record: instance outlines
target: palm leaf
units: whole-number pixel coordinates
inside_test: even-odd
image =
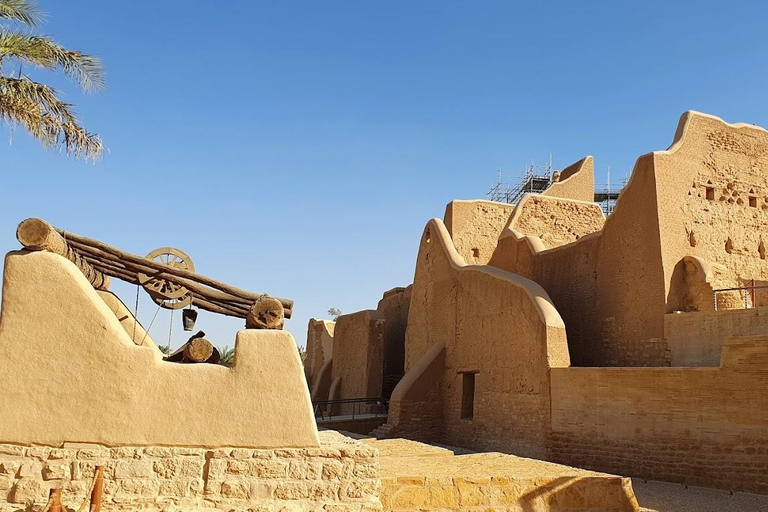
[[[26,77],[18,78],[0,77],[0,120],[23,125],[47,147],[62,146],[68,155],[95,159],[99,157],[104,149],[98,135],[86,131],[77,121],[72,105],[61,101],[53,88],[33,81]]]
[[[44,19],[43,13],[39,10],[36,2],[28,0],[0,0],[0,19],[6,19],[23,23],[30,26],[35,26]]]
[[[51,70],[61,69],[69,76],[77,80],[85,92],[105,87],[104,71],[98,58],[75,51],[66,49],[49,38],[17,31],[2,29],[0,33],[0,65],[9,58],[28,63]]]

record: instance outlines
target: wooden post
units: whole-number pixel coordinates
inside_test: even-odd
[[[103,466],[96,466],[95,482],[91,496],[89,512],[100,512],[101,508],[102,497],[103,487]]]
[[[63,512],[61,500],[62,488],[51,488],[49,495],[50,508],[47,510],[50,512]]]

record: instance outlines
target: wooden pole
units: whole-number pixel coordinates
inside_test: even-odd
[[[30,218],[23,221],[18,225],[16,235],[18,240],[25,249],[33,251],[47,251],[66,258],[76,265],[86,278],[96,289],[107,290],[110,284],[109,277],[97,270],[82,257],[75,249],[70,246],[62,235],[52,226],[44,220],[36,218]]]
[[[63,512],[61,500],[62,490],[61,488],[52,488],[49,492],[49,496],[50,508],[47,510],[50,512]]]
[[[264,294],[258,294],[241,289],[196,273],[178,268],[170,267],[154,261],[122,251],[102,242],[59,230],[59,233],[81,250],[91,248],[114,255],[121,261],[141,265],[150,269],[147,273],[152,274],[159,272],[194,281],[219,290],[236,297],[253,301],[264,296]],[[275,298],[280,301],[284,308],[292,309],[294,302],[288,299]]]
[[[229,315],[244,318],[256,300],[237,296],[202,285],[189,279],[169,276],[171,268],[160,264],[154,264],[161,269],[157,270],[148,264],[152,261],[144,258],[138,263],[129,262],[107,251],[82,245],[78,242],[72,242],[72,245],[81,251],[86,261],[104,273],[138,285],[137,273],[142,272],[161,278],[171,278],[174,282],[186,288],[193,294],[193,303],[212,312],[221,313],[221,311],[204,307],[203,303],[228,309],[243,310],[243,315]],[[292,314],[292,309],[285,309],[284,305],[284,318],[290,318]],[[272,297],[261,295],[256,298],[270,298]],[[284,299],[277,299],[282,306]],[[288,301],[291,305],[294,301]],[[227,304],[230,308],[222,305]]]
[[[99,241],[83,237],[57,229],[42,219],[30,218],[19,224],[17,231],[17,239],[28,250],[44,250],[64,256],[75,264],[96,289],[108,290],[110,276],[135,284],[140,284],[137,273],[142,273],[170,281],[185,288],[192,296],[194,305],[211,312],[246,319],[246,325],[255,328],[282,328],[283,318],[291,318],[293,310],[293,301],[249,292],[186,270],[168,266],[161,263],[125,252]]]
[[[90,507],[89,512],[100,512],[101,508],[102,497],[103,487],[103,466],[96,466],[95,484],[91,496]]]

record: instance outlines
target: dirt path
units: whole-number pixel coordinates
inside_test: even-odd
[[[736,492],[732,494],[728,491],[715,489],[652,481],[632,478],[635,494],[643,512],[768,512],[768,495],[760,495]]]

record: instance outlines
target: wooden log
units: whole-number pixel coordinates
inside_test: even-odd
[[[192,337],[184,344],[168,356],[164,358],[165,361],[183,363],[187,364],[194,363],[202,363],[209,362],[218,352],[209,341],[204,338],[205,333],[200,331]]]
[[[125,263],[131,263],[149,267],[148,275],[159,272],[193,281],[217,289],[230,295],[244,299],[256,300],[264,296],[264,294],[256,294],[201,275],[178,268],[170,267],[154,261],[122,251],[102,242],[59,230],[62,235],[69,241],[76,242],[80,248],[91,248],[112,254]],[[281,298],[275,298],[280,301],[284,308],[293,309],[293,301]]]
[[[193,303],[202,306],[201,298],[212,304],[228,304],[234,309],[243,309],[243,318],[253,304],[254,300],[234,296],[229,293],[207,287],[189,279],[170,276],[165,271],[171,268],[160,264],[161,270],[157,271],[149,266],[150,261],[142,258],[143,262],[137,263],[128,262],[111,253],[83,245],[78,242],[71,242],[74,247],[81,251],[87,261],[106,273],[135,284],[138,283],[138,277],[134,275],[142,271],[161,278],[170,278],[176,283],[186,288],[193,294]],[[284,318],[290,318],[293,309],[284,309]],[[260,298],[269,296],[257,296]],[[282,303],[282,299],[276,299]]]
[[[264,297],[255,301],[246,317],[246,328],[261,329],[281,329],[284,321],[284,309],[280,301],[271,297]]]
[[[107,290],[110,284],[109,277],[97,270],[82,257],[53,226],[41,219],[35,218],[30,218],[23,221],[18,225],[16,235],[18,240],[26,249],[34,251],[47,251],[66,258],[76,265],[86,278],[96,289]]]
[[[202,363],[208,360],[213,355],[213,345],[207,340],[203,338],[194,338],[187,342],[184,347],[182,363]]]

